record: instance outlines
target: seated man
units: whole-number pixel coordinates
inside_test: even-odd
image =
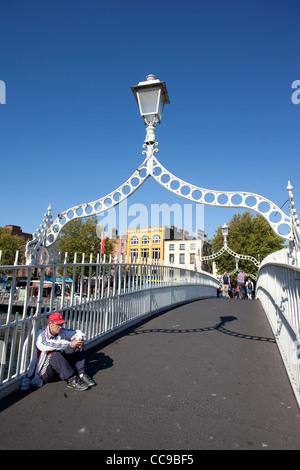
[[[34,385],[40,386],[45,382],[50,382],[59,379],[66,381],[67,386],[79,391],[83,391],[91,386],[96,385],[95,381],[86,374],[85,369],[85,361],[83,345],[85,336],[80,330],[67,329],[63,327],[65,321],[61,313],[55,312],[49,316],[49,324],[43,329],[38,332],[36,339],[36,356],[33,361],[36,366],[34,379],[30,381]],[[33,371],[32,364],[28,373],[29,378]]]

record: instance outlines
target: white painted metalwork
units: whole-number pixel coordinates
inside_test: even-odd
[[[243,208],[254,211],[264,217],[277,235],[287,240],[293,240],[291,228],[291,217],[286,215],[281,209],[269,200],[254,193],[233,191],[231,192],[211,190],[199,187],[191,184],[173,175],[161,165],[155,157],[153,157],[153,166],[154,170],[152,175],[159,183],[172,192],[182,197],[197,203],[219,207],[230,207]],[[270,219],[275,213],[279,215],[279,219],[276,223]],[[283,235],[280,230],[284,228],[285,225],[289,231],[288,235]],[[264,210],[260,209],[265,203]]]
[[[74,261],[70,264],[65,256],[64,262],[51,265],[51,279],[47,281],[48,264],[31,265],[17,265],[17,258],[14,266],[0,266],[0,278],[4,274],[10,278],[9,290],[0,292],[0,380],[0,396],[18,386],[29,365],[34,346],[33,340],[38,329],[45,324],[50,313],[57,310],[61,311],[68,323],[68,327],[85,331],[88,338],[87,347],[99,342],[159,310],[169,306],[199,298],[216,297],[218,282],[213,276],[205,272],[200,273],[185,269],[153,263],[130,262],[126,263],[100,262],[100,254],[94,263],[91,259],[85,263],[84,254],[80,263],[75,255]],[[22,288],[18,287],[17,277],[22,269],[26,280]],[[57,277],[61,277],[59,297],[55,289]],[[72,273],[70,281],[67,274],[68,271]],[[37,272],[40,277],[36,279]]]
[[[223,253],[227,252],[232,256],[235,258],[236,264],[236,269],[227,274],[231,275],[238,271],[239,269],[238,265],[240,259],[250,261],[258,267],[259,267],[260,263],[257,259],[251,256],[239,254],[235,252],[228,247],[227,238],[229,230],[229,227],[225,223],[221,228],[224,240],[224,243],[221,249],[217,252],[200,258],[200,262],[202,261],[209,260],[213,260],[223,255]],[[249,273],[244,274],[248,277],[251,276],[255,281],[257,277]],[[221,278],[222,274],[216,277],[218,277],[219,280]]]
[[[223,247],[217,252],[207,256],[202,257],[201,260],[211,260],[215,259],[219,257],[224,253],[227,252],[234,257],[238,259],[246,260],[250,261],[258,267],[260,265],[259,261],[255,258],[251,256],[239,254],[230,249],[227,245],[223,245]]]
[[[253,193],[240,191],[223,191],[206,189],[189,183],[175,176],[160,164],[154,154],[158,152],[155,134],[157,122],[160,122],[162,110],[158,105],[155,112],[152,112],[153,122],[147,119],[147,112],[140,112],[147,125],[144,145],[146,157],[144,161],[128,180],[109,194],[95,201],[78,205],[64,211],[51,223],[51,207],[49,207],[43,223],[34,235],[32,241],[27,244],[26,257],[28,264],[41,262],[41,256],[43,255],[48,264],[54,263],[60,258],[60,251],[56,244],[59,235],[64,226],[73,220],[84,217],[95,216],[117,205],[136,191],[148,177],[152,176],[156,181],[168,190],[181,197],[197,203],[211,206],[249,209],[263,216],[277,235],[290,242],[290,250],[292,257],[296,260],[295,252],[300,250],[300,237],[299,222],[293,200],[292,187],[289,181],[287,189],[289,193],[290,215],[286,215],[281,209],[271,201],[262,196]],[[168,103],[169,100],[164,82],[160,82],[151,74],[149,82],[155,82],[155,86],[164,91],[163,104]],[[278,220],[274,222],[275,213]]]
[[[60,213],[55,220],[51,223],[52,218],[50,205],[41,225],[33,235],[33,240],[27,243],[26,252],[27,264],[39,264],[41,255],[45,251],[49,252],[48,264],[52,264],[59,261],[61,254],[56,242],[59,235],[64,226],[73,220],[90,216],[96,216],[109,209],[117,205],[135,192],[150,175],[147,166],[148,156],[143,163],[134,173],[129,179],[118,188],[107,195],[95,201],[78,205],[68,209]]]
[[[260,301],[266,314],[279,348],[292,386],[299,405],[300,407],[300,268],[296,266],[291,266],[288,262],[290,255],[288,249],[283,249],[266,257],[261,264],[257,278],[256,291],[256,296]]]

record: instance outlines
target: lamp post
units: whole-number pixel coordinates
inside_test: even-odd
[[[146,158],[132,176],[119,187],[108,194],[88,203],[76,205],[59,213],[56,219],[52,221],[51,209],[49,205],[47,216],[31,240],[26,246],[26,259],[28,264],[32,263],[39,264],[41,250],[47,249],[51,263],[60,261],[60,250],[56,243],[62,230],[69,222],[81,218],[98,215],[104,211],[117,205],[134,193],[145,181],[150,176],[169,191],[199,204],[224,207],[223,203],[218,202],[219,196],[224,195],[228,198],[227,207],[238,207],[253,210],[264,217],[276,234],[290,242],[290,247],[289,259],[292,264],[296,263],[300,248],[300,237],[299,222],[294,205],[292,187],[289,182],[288,188],[291,209],[289,217],[277,206],[271,201],[257,194],[239,191],[229,192],[205,189],[188,183],[178,178],[161,165],[154,155],[158,150],[155,134],[157,124],[161,122],[164,106],[170,102],[165,82],[159,80],[152,74],[147,76],[146,80],[131,88],[139,107],[141,116],[146,126],[146,136],[143,146],[145,150],[142,152]],[[276,223],[269,217],[277,212],[282,217]],[[283,235],[280,231],[281,226],[289,228],[288,235]],[[260,210],[262,203],[266,203],[269,208],[268,212]],[[241,203],[233,203],[233,196],[239,196]],[[213,201],[206,201],[206,193],[213,196]],[[248,196],[255,199],[255,204],[248,204]],[[188,195],[183,195],[183,188],[187,187],[189,191]],[[175,188],[170,184],[174,179],[179,186]],[[228,252],[233,253],[227,245],[227,236],[224,242]],[[257,265],[261,264],[252,257],[248,257]],[[197,192],[201,192],[201,198],[194,196]],[[137,178],[138,184],[131,183]],[[224,246],[217,255],[224,251]],[[161,172],[154,172],[155,168]],[[162,174],[169,178],[162,178]],[[204,257],[202,259],[214,259]],[[245,259],[240,255],[240,259]]]
[[[229,254],[235,258],[236,266],[235,270],[228,274],[231,274],[238,270],[238,264],[240,260],[246,260],[250,261],[258,267],[260,266],[260,261],[251,256],[245,255],[240,254],[235,252],[228,247],[227,240],[229,229],[228,225],[225,223],[221,228],[222,233],[224,240],[223,246],[222,247],[218,252],[208,256],[201,257],[199,261],[209,260],[213,260],[221,256],[224,252],[228,252]],[[255,279],[257,278],[251,274],[247,274]]]
[[[156,125],[161,122],[164,106],[165,104],[169,104],[170,102],[165,82],[162,82],[156,78],[152,73],[146,77],[146,81],[141,82],[137,85],[132,87],[131,88],[139,107],[141,116],[147,126],[145,143],[149,150],[151,149],[153,154],[154,145],[158,145],[155,138]],[[151,156],[149,152],[147,156]]]
[[[235,255],[236,267],[236,271],[238,271],[239,267],[239,261],[240,257],[237,255],[236,257]]]
[[[222,233],[224,240],[224,246],[226,250],[227,248],[227,237],[229,232],[229,228],[227,224],[225,223],[221,228]]]

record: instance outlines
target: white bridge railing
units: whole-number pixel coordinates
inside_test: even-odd
[[[86,347],[90,347],[129,326],[166,307],[195,299],[216,296],[218,281],[209,273],[192,271],[176,267],[134,262],[128,263],[99,263],[99,256],[96,262],[87,262],[62,263],[54,265],[28,265],[0,266],[0,278],[8,280],[0,283],[0,398],[18,387],[28,368],[34,348],[34,338],[37,331],[47,323],[47,318],[51,312],[58,310],[63,313],[69,328],[80,329],[86,332],[88,339]]]
[[[256,290],[256,296],[260,301],[268,319],[277,343],[299,406],[300,406],[300,268],[295,265],[288,264],[289,260],[289,251],[285,249],[272,254],[265,258],[260,268],[257,279]]]

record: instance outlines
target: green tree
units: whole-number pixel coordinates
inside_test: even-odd
[[[58,240],[58,246],[60,247],[62,255],[62,261],[64,261],[64,254],[68,252],[68,257],[67,259],[69,263],[73,262],[75,253],[77,253],[77,262],[81,262],[83,252],[85,255],[85,262],[89,262],[90,256],[92,253],[92,258],[95,263],[97,255],[101,251],[100,240],[97,235],[96,229],[98,222],[97,217],[91,217],[83,219],[78,219],[70,222],[62,231],[59,239]],[[113,253],[114,245],[115,240],[110,240],[106,237],[104,248],[107,260],[109,259],[109,255]],[[72,270],[71,267],[68,271],[68,275],[72,275]],[[81,270],[77,269],[77,274],[79,274]]]
[[[106,262],[110,261],[109,260],[110,255],[112,255],[113,256],[115,244],[116,244],[116,240],[112,239],[109,239],[108,236],[105,240],[104,247],[104,253],[106,256]]]
[[[58,240],[58,246],[60,247],[62,254],[62,261],[63,259],[64,253],[68,252],[68,262],[73,262],[74,254],[77,253],[77,262],[81,262],[81,255],[85,253],[85,262],[89,259],[91,253],[95,262],[96,255],[100,252],[100,241],[96,235],[97,217],[92,217],[84,219],[79,219],[72,221],[64,227]]]
[[[2,250],[2,259],[1,263],[4,267],[4,265],[13,265],[15,260],[16,251],[20,251],[19,252],[18,264],[20,264],[24,261],[25,245],[24,238],[20,236],[16,235],[12,235],[12,233],[10,229],[6,227],[0,227],[0,250]]]
[[[242,214],[235,214],[229,224],[229,231],[227,239],[228,248],[239,254],[251,256],[261,260],[271,253],[282,249],[284,245],[284,240],[276,235],[266,220],[261,215],[253,216],[247,211]],[[234,270],[236,265],[234,257],[226,252],[215,260],[218,272],[221,273],[225,271],[230,272]],[[219,251],[223,245],[224,239],[222,233],[220,226],[211,242],[214,254]],[[243,260],[239,260],[239,267],[247,273],[257,275],[257,267],[251,261]]]

